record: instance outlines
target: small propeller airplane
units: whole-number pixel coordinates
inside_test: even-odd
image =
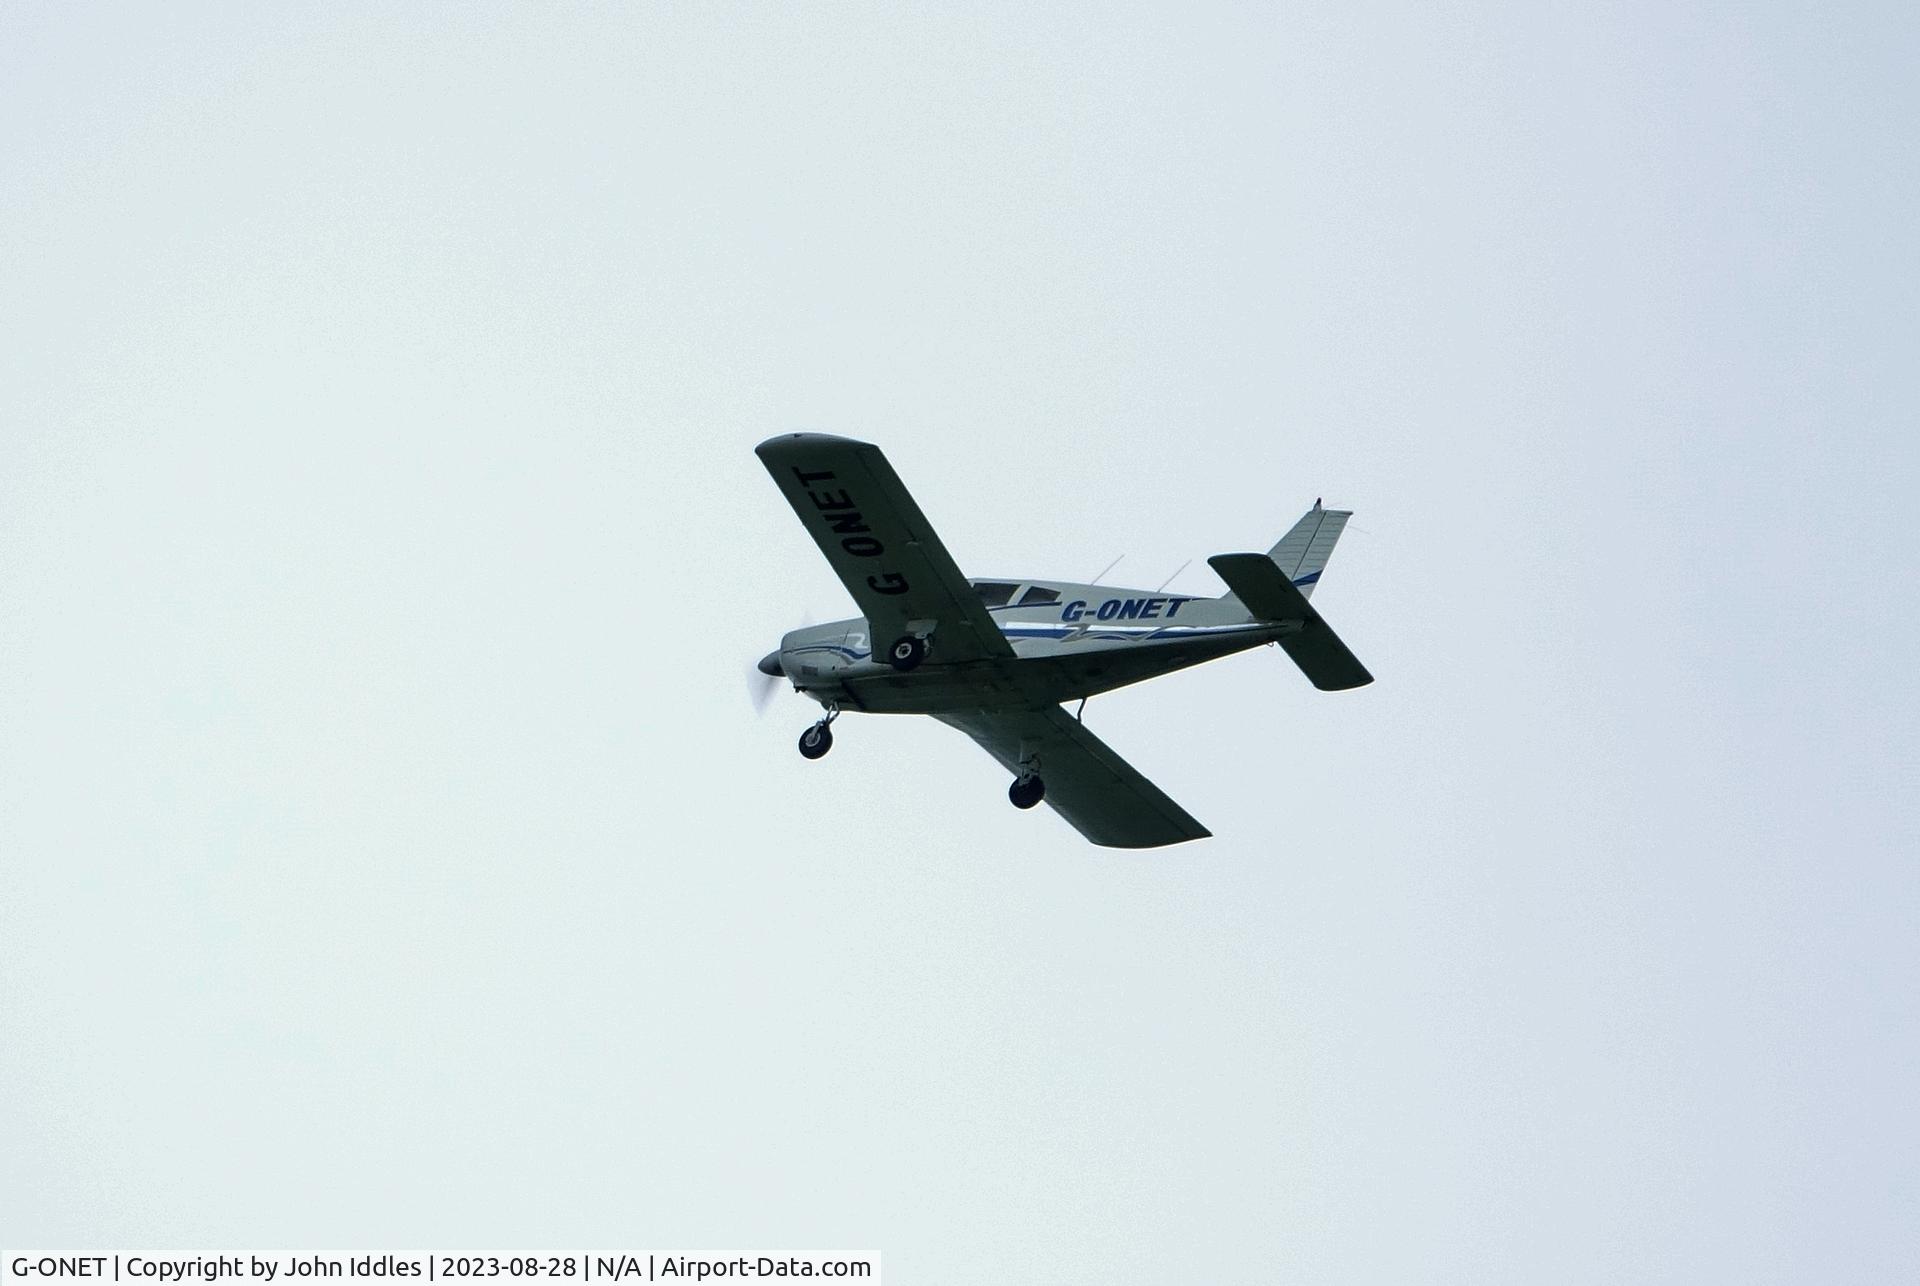
[[[926,714],[967,734],[1014,776],[1008,798],[1022,810],[1044,801],[1096,846],[1156,848],[1211,835],[1191,815],[1102,742],[1064,704],[1120,687],[1265,644],[1277,643],[1318,689],[1344,690],[1369,684],[1373,678],[1308,602],[1351,512],[1315,506],[1266,553],[1220,554],[1208,560],[1229,589],[1217,599],[1052,580],[965,578],[878,447],[833,435],[794,432],[763,441],[755,451],[864,616],[789,631],[756,668],[823,705],[825,714],[799,737],[800,754],[812,761],[832,748],[832,724],[842,710]]]

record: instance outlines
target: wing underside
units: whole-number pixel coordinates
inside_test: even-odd
[[[930,661],[944,663],[1013,658],[1012,648],[878,447],[829,434],[799,433],[772,438],[755,448],[758,456],[866,618],[878,647],[905,633],[926,634],[931,642]]]
[[[1016,776],[1034,765],[1047,786],[1044,801],[1087,839],[1100,846],[1127,848],[1159,847],[1210,836],[1208,830],[1062,708],[1057,706],[1030,710],[948,711],[932,716],[965,733]]]

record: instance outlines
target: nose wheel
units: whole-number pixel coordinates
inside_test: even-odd
[[[816,760],[824,756],[831,749],[833,741],[830,725],[838,715],[837,706],[829,708],[826,714],[821,720],[810,726],[801,734],[798,743],[799,752],[805,759]]]
[[[1030,773],[1017,779],[1010,785],[1008,793],[1010,801],[1015,807],[1023,810],[1030,809],[1042,801],[1045,794],[1045,784],[1042,778],[1035,774]]]

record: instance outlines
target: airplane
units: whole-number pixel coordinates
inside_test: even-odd
[[[1008,799],[1023,810],[1044,801],[1095,846],[1154,848],[1207,837],[1212,833],[1087,729],[1081,718],[1088,697],[1262,645],[1277,643],[1319,690],[1345,690],[1369,684],[1373,678],[1308,601],[1352,512],[1314,506],[1266,553],[1220,554],[1208,560],[1229,590],[1216,598],[1021,577],[968,579],[960,570],[877,445],[822,433],[788,433],[761,442],[756,453],[864,616],[792,630],[756,666],[771,682],[783,678],[825,711],[798,739],[802,756],[817,761],[832,747],[832,725],[842,711],[926,714],[967,734],[1014,776]]]

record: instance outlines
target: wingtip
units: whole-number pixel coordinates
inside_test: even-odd
[[[839,435],[805,431],[796,431],[776,435],[761,442],[754,448],[755,453],[762,456],[789,447],[836,445],[866,446],[871,444]]]

